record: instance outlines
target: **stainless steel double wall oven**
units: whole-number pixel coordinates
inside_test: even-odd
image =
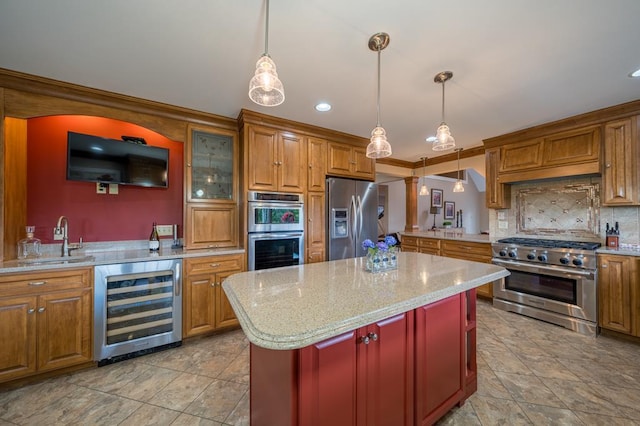
[[[304,257],[304,206],[302,194],[263,192],[249,191],[248,198],[248,270],[257,270],[302,264]]]

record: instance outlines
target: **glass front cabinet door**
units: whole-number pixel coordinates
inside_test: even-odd
[[[189,129],[187,153],[187,202],[210,201],[235,201],[235,180],[237,136],[236,132],[222,129],[200,128],[193,127]]]

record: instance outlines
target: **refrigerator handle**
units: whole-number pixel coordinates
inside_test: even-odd
[[[351,200],[351,204],[350,208],[351,212],[351,231],[350,233],[352,234],[353,238],[357,238],[357,224],[358,220],[357,215],[357,208],[355,198],[356,197],[352,195]]]
[[[363,225],[362,200],[359,194],[357,197],[356,211],[357,210],[359,224],[358,227],[358,239],[362,238],[361,237]]]

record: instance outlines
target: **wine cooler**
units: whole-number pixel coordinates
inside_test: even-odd
[[[181,309],[182,300],[181,259],[175,259],[104,265],[95,266],[94,358],[100,365],[170,346],[177,346],[181,343],[182,315]]]

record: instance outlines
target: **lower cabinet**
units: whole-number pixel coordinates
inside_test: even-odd
[[[599,311],[599,324],[601,328],[633,336],[640,337],[640,283],[637,278],[639,257],[633,256],[611,255],[602,255],[597,255],[598,273]]]
[[[456,404],[461,404],[476,390],[475,359],[475,291],[470,291],[348,332],[298,350],[271,350],[251,345],[251,425],[393,425],[432,424]]]
[[[92,292],[93,275],[91,268],[59,271],[44,272],[4,276],[0,277],[0,356],[0,383],[35,374],[92,362],[93,301]]]
[[[185,271],[183,301],[183,337],[190,337],[208,333],[219,329],[238,325],[238,321],[221,285],[226,277],[244,270],[244,257],[241,253],[236,255],[225,255],[190,258],[184,259]]]

